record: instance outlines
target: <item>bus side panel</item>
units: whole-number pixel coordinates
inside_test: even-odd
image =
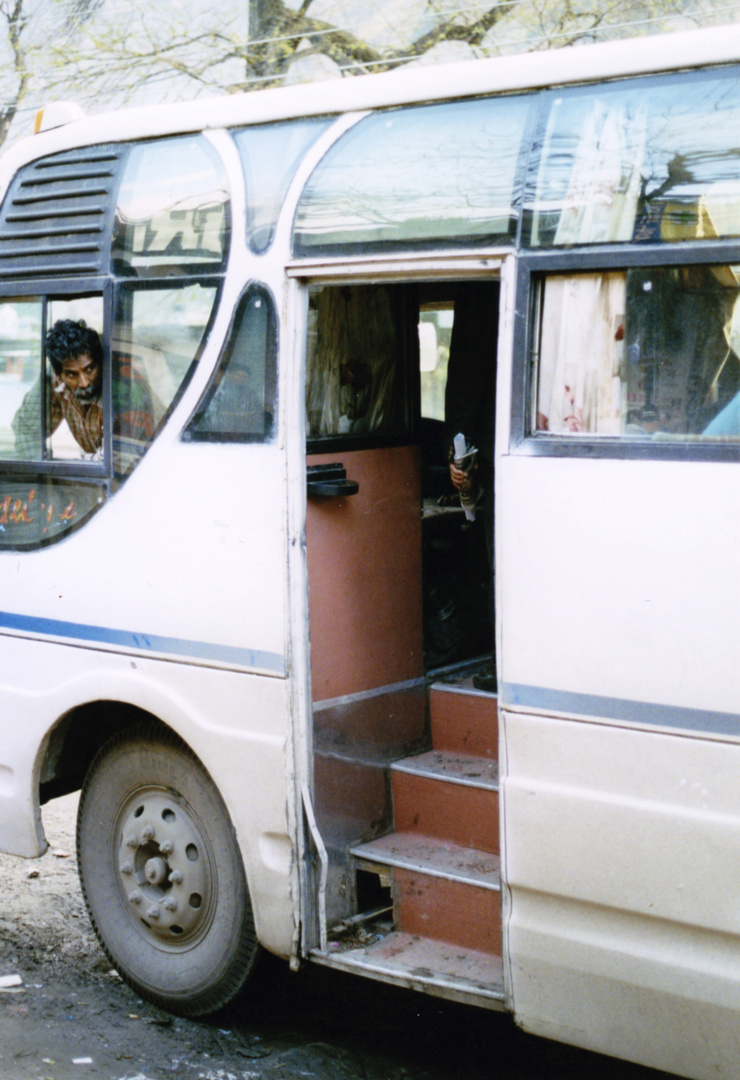
[[[287,757],[288,683],[283,680],[139,658],[134,662],[95,650],[5,637],[2,648],[5,669],[31,674],[0,686],[3,702],[4,735],[0,771],[0,848],[33,858],[43,851],[42,836],[33,829],[38,779],[43,768],[50,716],[62,715],[84,702],[93,702],[104,694],[110,700],[127,703],[155,715],[185,741],[204,764],[222,796],[234,826],[247,873],[259,941],[272,951],[286,956],[290,954],[294,924],[294,898],[291,889],[293,851],[287,814],[288,800],[287,779],[292,769]]]
[[[736,678],[740,665],[740,584],[737,573],[739,483],[731,464],[556,459],[504,457],[498,472],[498,587],[503,639],[503,727],[506,765],[503,781],[505,876],[510,898],[507,941],[515,1015],[527,1030],[692,1077],[735,1076],[740,1049],[740,910],[737,903],[737,867],[740,862],[740,724]]]
[[[513,901],[508,933],[517,1020],[532,1032],[693,1077],[735,1075],[740,1046],[740,940],[737,911],[737,868],[740,863],[740,801],[735,783],[715,799],[719,777],[739,774],[740,747],[712,743],[694,744],[688,739],[508,713],[505,719],[509,774],[505,787],[506,825],[510,840],[506,874]]]
[[[259,938],[271,950],[289,955],[295,926],[295,898],[291,886],[294,856],[289,818],[295,796],[287,791],[293,771],[286,651],[286,567],[284,458],[278,445],[189,445],[179,442],[176,425],[173,440],[163,433],[122,489],[90,521],[64,541],[37,552],[0,554],[4,612],[21,617],[28,629],[0,635],[0,691],[3,700],[0,769],[0,849],[32,857],[44,850],[36,803],[47,735],[74,708],[97,700],[126,702],[148,712],[175,730],[198,755],[220,791],[236,829],[248,877]]]

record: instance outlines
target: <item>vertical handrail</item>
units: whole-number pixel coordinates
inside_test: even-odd
[[[328,874],[328,856],[316,822],[310,793],[307,784],[303,783],[301,787],[303,806],[307,825],[318,856],[320,867],[317,903],[319,926],[319,939],[321,952],[326,952],[328,943],[327,938],[326,913],[326,886]]]

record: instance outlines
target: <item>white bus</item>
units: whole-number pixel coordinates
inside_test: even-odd
[[[740,1077],[740,32],[727,28],[395,73],[69,120],[63,105],[44,113],[37,134],[0,157],[0,848],[33,859],[46,850],[40,805],[79,789],[78,857],[85,900],[101,944],[124,979],[149,1001],[189,1017],[217,1010],[241,991],[260,949],[512,1014],[527,1031],[692,1077]],[[476,446],[475,509],[468,514],[451,482],[447,452],[456,433]],[[76,386],[93,389],[81,406],[51,336],[84,321],[91,345],[72,356]]]

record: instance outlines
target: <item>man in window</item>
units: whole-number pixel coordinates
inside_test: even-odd
[[[99,335],[83,321],[58,320],[46,337],[46,354],[53,370],[46,384],[47,416],[47,435],[52,435],[64,420],[84,454],[94,459],[102,456],[103,428],[102,385],[103,375],[103,351]],[[122,473],[143,450],[153,435],[154,424],[151,395],[146,383],[126,358],[117,358],[114,363],[113,384],[113,450],[115,472]],[[41,382],[37,382],[25,397],[12,422],[17,455],[32,460],[40,457]]]

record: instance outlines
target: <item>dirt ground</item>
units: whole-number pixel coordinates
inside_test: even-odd
[[[256,972],[246,998],[230,1013],[204,1023],[175,1019],[140,1001],[111,969],[90,928],[78,884],[74,838],[77,797],[69,796],[49,804],[43,812],[50,849],[41,860],[31,861],[0,855],[0,1080],[193,1080],[292,1080],[311,1076],[320,1080],[482,1080],[499,1076],[508,1080],[589,1080],[656,1080],[661,1074],[523,1035],[505,1015],[447,1003],[384,985],[310,966],[295,974],[269,957]],[[6,976],[19,976],[19,985],[3,986]]]

